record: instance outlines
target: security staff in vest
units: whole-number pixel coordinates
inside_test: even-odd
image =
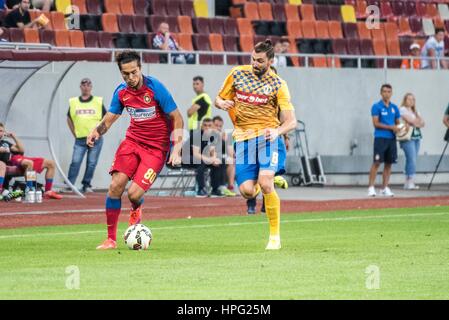
[[[208,94],[204,92],[204,80],[202,76],[197,76],[193,78],[193,89],[197,96],[193,99],[191,107],[187,110],[188,122],[188,128],[191,134],[195,130],[199,130],[199,125],[203,118],[211,118],[211,108],[212,102]]]
[[[73,151],[72,161],[69,170],[68,179],[74,186],[84,157],[87,151],[87,157],[86,170],[82,182],[82,192],[87,193],[93,192],[91,183],[101,150],[103,143],[102,137],[96,141],[94,147],[91,148],[86,145],[86,138],[92,130],[95,127],[100,123],[106,112],[103,102],[103,97],[92,96],[92,83],[90,79],[85,78],[80,81],[81,96],[70,98],[69,103],[69,110],[67,116],[67,123],[75,139],[75,143]]]

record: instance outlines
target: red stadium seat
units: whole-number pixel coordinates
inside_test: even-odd
[[[98,36],[98,32],[89,30],[86,30],[85,32],[84,30],[85,47],[92,48],[97,48],[99,47]]]

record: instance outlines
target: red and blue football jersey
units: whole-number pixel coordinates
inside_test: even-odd
[[[172,126],[168,114],[177,109],[177,106],[173,98],[165,86],[155,78],[144,75],[144,84],[140,89],[136,90],[130,88],[124,83],[120,84],[115,91],[110,105],[109,112],[116,114],[121,114],[125,108],[131,118],[131,122],[126,134],[126,138],[147,146],[167,151],[170,149],[170,135],[172,130]]]

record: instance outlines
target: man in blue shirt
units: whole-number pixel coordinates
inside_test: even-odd
[[[384,163],[383,182],[381,193],[384,196],[393,197],[394,195],[388,186],[391,173],[391,168],[393,163],[396,163],[397,157],[396,132],[399,130],[397,125],[399,124],[400,113],[398,107],[394,104],[390,102],[392,94],[392,86],[388,84],[384,84],[381,88],[381,93],[382,99],[373,105],[371,109],[372,120],[375,129],[374,134],[374,157],[372,166],[370,171],[369,182],[368,196],[376,196],[375,186],[375,181],[378,169],[381,163]]]

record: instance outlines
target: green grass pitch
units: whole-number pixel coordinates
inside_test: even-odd
[[[277,252],[264,251],[268,235],[266,216],[245,216],[155,221],[144,221],[152,230],[154,238],[149,251],[130,251],[119,239],[119,250],[99,252],[94,249],[105,237],[105,225],[83,225],[56,227],[43,227],[0,230],[0,299],[445,299],[449,298],[449,207],[434,207],[429,208],[347,211],[306,214],[283,214],[281,228],[283,248]],[[79,289],[75,288],[77,271],[79,269]],[[118,229],[121,236],[127,225],[121,224]]]

